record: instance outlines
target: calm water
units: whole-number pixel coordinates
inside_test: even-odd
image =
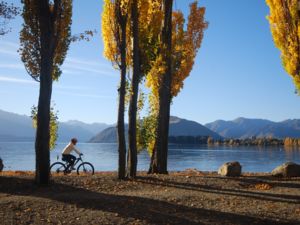
[[[188,146],[169,145],[169,152],[168,168],[170,171],[179,170],[183,170],[189,168],[194,168],[205,171],[216,171],[224,162],[233,161],[238,161],[242,164],[244,172],[269,172],[277,166],[285,162],[290,161],[300,163],[300,150],[285,150],[281,148],[273,148],[241,147],[237,148],[225,147]],[[34,170],[35,166],[35,162],[34,143],[28,142],[17,143],[9,142],[0,142],[0,156],[3,160],[5,165],[5,170]],[[77,146],[84,154],[84,159],[94,164],[96,170],[101,171],[112,171],[117,169],[118,156],[117,151],[117,144],[98,144],[82,143]],[[138,170],[147,170],[148,168],[150,159],[147,152],[143,152],[139,155],[138,162]],[[57,156],[67,143],[61,143],[50,153],[51,159],[51,163],[55,162]]]

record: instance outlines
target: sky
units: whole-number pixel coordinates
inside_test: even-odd
[[[171,115],[195,121],[204,124],[220,119],[231,120],[239,117],[269,119],[275,121],[300,118],[300,96],[295,95],[295,88],[292,80],[283,69],[280,58],[280,52],[274,45],[270,32],[270,28],[266,17],[270,12],[264,0],[200,0],[199,5],[207,8],[205,18],[210,23],[206,31],[191,74],[185,81],[184,88],[174,100],[171,106]],[[101,13],[103,4],[102,0],[73,0],[73,16],[72,33],[76,34],[86,30],[98,30],[90,42],[84,42],[72,43],[62,69],[63,73],[58,82],[54,82],[52,100],[60,121],[79,120],[87,123],[102,122],[111,124],[116,122],[117,118],[119,71],[113,69],[111,63],[103,57],[103,44],[101,34]],[[30,115],[32,105],[37,105],[38,99],[39,85],[27,73],[17,51],[19,47],[19,34],[23,22],[22,17],[19,16],[8,24],[12,31],[6,35],[0,37],[0,94],[3,98],[0,102],[0,109],[24,115]],[[183,11],[186,16],[188,13],[190,0],[175,0],[174,9]],[[19,0],[10,0],[10,2],[22,7]]]

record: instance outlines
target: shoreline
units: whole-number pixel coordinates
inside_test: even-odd
[[[200,175],[198,174],[207,175],[216,175],[221,177],[222,176],[218,174],[218,171],[201,171],[193,168],[189,168],[185,170],[172,171],[168,171],[168,175],[167,173],[166,176],[170,175],[179,174],[191,174]],[[0,172],[0,176],[15,175],[34,175],[36,171],[26,170],[4,170]],[[242,172],[240,177],[247,176],[268,176],[272,177],[272,176],[271,172]],[[104,174],[116,174],[117,177],[117,171],[96,171],[95,169],[95,175]],[[147,170],[141,170],[136,172],[139,174],[148,175],[161,175],[159,174],[147,174]],[[74,174],[76,175],[76,171],[75,171],[71,173],[71,175]],[[65,176],[69,176],[70,174],[69,174]]]

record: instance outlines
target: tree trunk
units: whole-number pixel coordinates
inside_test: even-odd
[[[120,47],[121,59],[121,64],[120,68],[121,72],[120,84],[119,93],[119,98],[118,119],[117,125],[118,127],[118,147],[119,155],[118,178],[121,179],[125,179],[126,175],[126,149],[125,132],[124,117],[125,105],[126,83],[126,19],[122,16],[120,8],[120,4],[116,4],[116,8],[117,6],[116,12],[118,20],[118,24],[120,25],[121,31],[121,39],[119,49]]]
[[[126,71],[126,67],[125,70],[122,67],[121,74],[121,78],[119,92],[119,100],[118,119],[117,125],[118,127],[118,144],[119,158],[118,177],[120,179],[125,179],[126,161],[126,150],[125,131],[124,119],[125,101],[125,85],[126,79],[125,81]]]
[[[137,0],[133,0],[131,5],[132,9],[132,24],[133,46],[133,72],[131,88],[131,94],[129,108],[129,128],[128,133],[129,141],[129,145],[127,171],[127,177],[132,178],[136,177],[137,165],[137,153],[136,132],[136,128],[137,106],[138,93],[139,77],[140,70],[139,53],[139,38],[138,31],[139,33],[138,26],[138,15]]]
[[[37,127],[35,143],[36,157],[36,183],[40,185],[47,185],[49,182],[49,177],[50,155],[49,147],[50,133],[50,105],[52,89],[52,85],[51,68],[48,62],[43,62],[41,67],[40,84],[40,89],[38,105],[37,123]],[[41,60],[44,61],[49,61],[47,60]]]
[[[168,147],[169,125],[170,114],[171,92],[172,72],[171,65],[172,67],[171,54],[172,30],[172,8],[173,0],[163,0],[164,14],[164,23],[162,33],[162,45],[166,49],[162,49],[164,59],[166,66],[166,70],[161,83],[159,90],[159,104],[158,121],[155,144],[153,154],[151,158],[151,162],[149,172],[152,173],[168,174],[167,167]]]
[[[156,149],[154,148],[151,156],[150,165],[149,167],[148,174],[153,174],[158,173],[158,161],[159,161]]]
[[[40,83],[40,87],[38,104],[37,125],[36,137],[35,141],[36,161],[36,183],[39,185],[47,185],[49,182],[49,177],[50,155],[49,149],[50,135],[50,108],[52,89],[52,80],[53,58],[54,47],[52,42],[53,36],[51,31],[52,25],[50,18],[49,3],[47,0],[40,0],[35,2],[38,4],[39,12],[39,22],[41,34],[40,38],[41,48],[41,60]]]

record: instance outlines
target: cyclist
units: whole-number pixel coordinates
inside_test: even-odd
[[[78,140],[76,138],[72,138],[70,142],[68,144],[64,149],[62,152],[62,160],[68,162],[68,164],[66,170],[68,170],[70,166],[72,170],[73,168],[74,170],[73,166],[76,159],[76,157],[74,155],[70,154],[73,150],[80,156],[83,155],[75,146],[77,144]]]

